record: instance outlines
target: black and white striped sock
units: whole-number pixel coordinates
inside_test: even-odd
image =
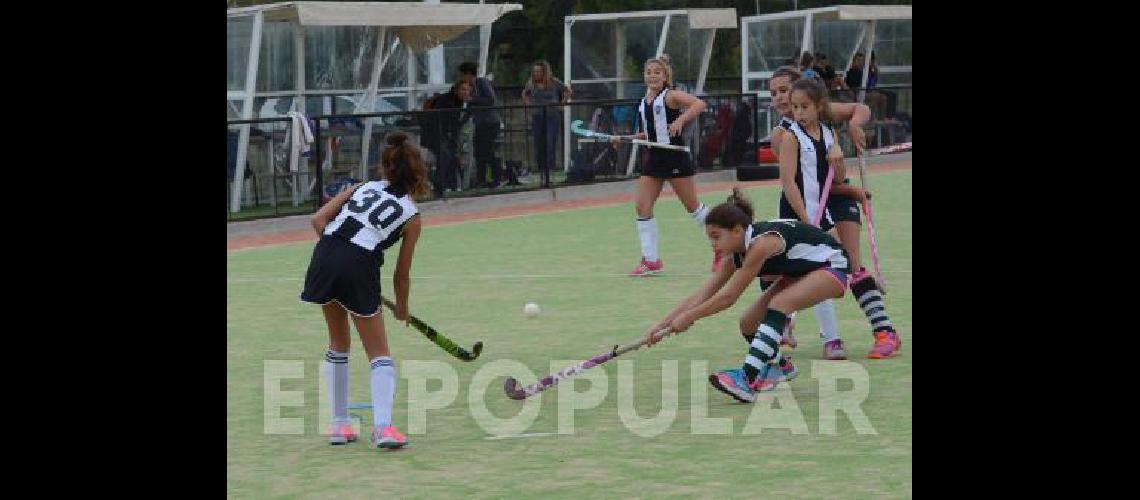
[[[743,369],[749,382],[754,380],[768,362],[780,356],[779,345],[783,329],[788,317],[781,312],[773,309],[768,309],[755,337],[753,338],[744,363]]]
[[[896,332],[886,312],[883,297],[874,279],[865,269],[861,269],[859,273],[854,274],[851,287],[854,297],[865,314],[872,328],[872,332],[883,331]]]

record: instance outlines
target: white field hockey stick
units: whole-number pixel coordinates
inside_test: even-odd
[[[869,150],[865,150],[864,156],[878,156],[904,152],[908,152],[912,150],[912,142],[905,142],[889,146]]]
[[[598,132],[583,128],[583,120],[574,120],[571,124],[570,128],[572,132],[579,136],[595,138],[606,140],[616,140],[625,142],[629,142],[635,145],[690,152],[689,146],[680,146],[669,144],[663,144],[636,138],[636,135],[615,135]]]
[[[556,373],[549,375],[534,383],[524,387],[518,387],[518,381],[512,377],[507,378],[504,384],[504,388],[508,397],[515,400],[522,400],[552,387],[562,380],[579,374],[586,370],[641,347],[648,341],[643,336],[640,341],[623,347],[615,346],[611,351],[600,354],[594,357],[563,369]],[[674,332],[667,327],[655,333],[654,337],[660,340]]]

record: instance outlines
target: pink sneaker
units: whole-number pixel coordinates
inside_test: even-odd
[[[835,339],[824,344],[823,349],[823,357],[827,360],[846,360],[847,358],[843,343],[841,339]]]
[[[329,440],[330,445],[342,445],[356,441],[358,437],[350,422],[335,422],[330,425]]]
[[[659,259],[655,262],[650,262],[643,257],[638,267],[630,273],[630,276],[649,276],[657,274],[663,269],[663,263],[661,259]]]
[[[891,332],[885,331],[878,331],[874,333],[875,341],[867,357],[870,359],[886,359],[895,356],[901,347],[901,340],[896,333]]]
[[[393,426],[387,426],[380,433],[378,428],[374,428],[371,440],[373,448],[394,449],[404,448],[408,443],[407,438]]]

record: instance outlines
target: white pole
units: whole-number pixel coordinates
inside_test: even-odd
[[[802,53],[812,51],[812,25],[813,17],[811,13],[805,14],[804,23],[804,30],[801,43],[801,52],[796,56],[797,64],[801,59]]]
[[[303,114],[305,113],[305,98],[304,94],[305,86],[304,30],[304,28],[299,22],[293,25],[294,31],[295,80],[295,90],[294,109]],[[299,187],[304,177],[304,173],[299,172],[299,156],[290,146],[290,171],[293,177],[293,206],[298,206],[300,195]]]
[[[295,66],[295,90],[296,95],[294,103],[297,111],[304,113],[306,108],[305,103],[305,89],[306,85],[305,70],[305,36],[304,27],[298,23],[294,25],[294,44]]]
[[[705,44],[696,88],[695,90],[696,94],[703,94],[705,84],[716,32],[716,28],[712,28],[709,36]]]
[[[358,113],[371,111],[371,105],[374,101],[382,68],[386,61],[385,54],[386,50],[385,42],[387,26],[380,26],[374,55],[373,68],[369,84],[364,96],[356,104],[354,113]],[[368,180],[367,163],[371,140],[372,126],[374,118],[366,118],[361,146],[360,180]]]
[[[489,47],[489,42],[491,35],[491,24],[480,25],[480,39],[478,76],[485,77],[487,73],[487,66]]]
[[[444,55],[444,46],[441,45],[428,50],[428,83],[432,85],[441,85],[446,83],[446,73]],[[441,0],[423,0],[427,4],[439,4]]]
[[[427,51],[428,59],[428,83],[431,85],[442,85],[446,83],[446,74],[444,54],[444,46],[440,45]],[[422,0],[426,4],[431,4],[436,5],[440,4],[440,0]]]
[[[261,40],[261,33],[264,19],[263,12],[259,11],[254,16],[247,66],[244,100],[241,118],[246,119],[252,118],[255,91]],[[239,137],[233,185],[231,192],[231,213],[238,213],[241,208],[241,198],[247,152],[249,142],[250,124],[240,125]]]
[[[740,37],[742,78],[741,81],[741,93],[748,93],[749,80],[746,75],[752,70],[748,65],[749,63],[749,54],[748,37],[751,24],[741,21]]]
[[[663,28],[659,41],[655,55],[655,57],[660,57],[663,53],[668,34],[671,18],[671,14],[665,16]]]
[[[866,35],[867,27],[866,23],[862,23],[860,31],[856,41],[853,46],[852,51],[847,64],[844,70],[845,71],[851,67],[855,54],[859,51],[862,44]]]
[[[867,44],[866,45],[861,84],[860,87],[865,89],[869,78],[870,68],[870,63],[875,39],[876,21],[872,20],[868,24]],[[858,96],[857,103],[863,103],[864,101],[866,90],[860,90]]]
[[[417,84],[416,80],[418,72],[418,62],[415,54],[410,46],[406,46],[406,75],[408,90],[406,96],[406,103],[405,110],[410,111],[414,109],[414,99],[416,92]]]

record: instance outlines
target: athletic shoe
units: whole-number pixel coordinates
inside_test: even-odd
[[[847,360],[847,355],[841,338],[826,342],[823,346],[823,358],[826,360]]]
[[[779,381],[790,381],[794,379],[798,376],[798,372],[791,360],[791,356],[785,355],[784,357],[787,362],[783,365],[778,365],[779,370],[773,370],[772,374],[778,373],[782,376]]]
[[[901,346],[901,340],[895,333],[883,330],[874,333],[875,341],[867,357],[870,359],[885,359],[895,356]]]
[[[638,267],[630,273],[630,276],[648,276],[658,274],[663,268],[663,263],[661,259],[659,259],[655,262],[650,262],[643,257]]]
[[[397,449],[402,448],[408,444],[406,437],[393,426],[386,426],[379,437],[377,435],[378,428],[374,428],[371,439],[373,448]]]
[[[770,364],[766,365],[750,385],[747,381],[743,369],[730,369],[710,374],[709,380],[713,387],[730,396],[742,403],[751,403],[755,401],[755,393],[773,391],[779,382],[794,379],[798,374],[794,366],[789,361],[787,369],[778,369]]]
[[[351,423],[347,421],[342,422],[333,422],[330,427],[329,438],[330,445],[342,445],[356,441],[358,437]]]
[[[725,370],[708,375],[711,386],[742,403],[752,403],[755,399],[755,395],[753,390],[748,384],[743,370],[738,368]],[[758,376],[756,380],[763,380],[763,377]]]

